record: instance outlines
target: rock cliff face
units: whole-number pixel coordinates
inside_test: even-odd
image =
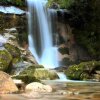
[[[75,39],[75,37],[72,32],[73,28],[69,26],[70,20],[68,19],[72,17],[72,16],[69,11],[63,10],[58,10],[57,13],[57,31],[59,35],[59,39],[58,42],[59,40],[58,46],[59,44],[59,57],[60,65],[62,66],[66,65],[64,66],[69,66],[71,64],[77,63],[83,61],[87,61],[92,59],[91,57],[85,48],[79,45],[78,44]],[[6,28],[10,28],[14,27],[16,28],[18,32],[18,36],[17,36],[19,40],[20,45],[21,45],[26,48],[28,47],[28,37],[27,24],[28,24],[26,12],[27,14],[27,12],[15,7],[11,6],[4,9],[3,6],[0,6],[0,33],[1,35]],[[8,8],[10,9],[7,9]]]
[[[59,37],[59,55],[60,65],[62,66],[66,65],[65,66],[73,65],[71,64],[79,63],[83,61],[89,61],[94,59],[96,58],[93,58],[91,53],[89,53],[89,52],[85,46],[81,45],[78,44],[80,44],[76,37],[77,33],[75,35],[74,32],[74,27],[71,26],[71,21],[70,21],[72,18],[72,16],[70,12],[66,10],[58,10],[57,13],[58,17],[57,26]],[[81,39],[83,37],[83,35],[82,37],[80,32]],[[85,39],[83,42],[86,41]],[[79,41],[82,42],[81,40]]]
[[[26,11],[22,10],[19,8],[12,6],[6,7],[8,6],[0,6],[0,33],[2,33],[5,29],[9,28],[7,29],[14,27],[15,29],[16,27],[19,34],[18,35],[19,39],[20,37],[21,43],[24,43],[24,41],[28,41],[27,37],[28,39],[27,33],[28,35],[27,26],[27,20]]]
[[[61,66],[68,66],[72,64],[78,63],[82,61],[88,61],[92,59],[86,49],[80,45],[78,45],[78,43],[76,41],[74,36],[72,32],[72,29],[68,24],[61,21],[59,22],[58,23],[58,27],[59,31],[58,32],[60,35],[60,40],[59,38],[60,43],[59,47],[58,51],[59,49],[59,58]]]

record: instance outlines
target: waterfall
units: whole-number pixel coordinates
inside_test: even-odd
[[[54,27],[52,27],[52,21],[51,23],[52,17],[51,19],[50,11],[45,8],[46,2],[48,1],[44,0],[27,0],[28,8],[28,24],[29,34],[28,38],[29,42],[29,49],[34,56],[38,63],[42,65],[44,65],[45,68],[48,68],[52,69],[56,67],[58,67],[57,47],[53,44],[53,33],[54,35],[52,28],[54,29]]]

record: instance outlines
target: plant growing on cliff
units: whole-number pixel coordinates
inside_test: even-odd
[[[57,3],[60,7],[61,8],[67,8],[75,1],[73,0],[48,0],[48,5],[49,7],[52,6],[53,3]]]

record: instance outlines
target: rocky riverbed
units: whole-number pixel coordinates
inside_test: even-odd
[[[48,93],[50,92],[46,93],[48,92],[28,92],[20,94],[4,94],[2,95],[1,93],[0,98],[0,100],[100,100],[100,83],[98,82],[75,82],[77,81],[66,82],[50,81],[42,81],[46,84],[47,84],[51,85],[54,90],[55,91]]]

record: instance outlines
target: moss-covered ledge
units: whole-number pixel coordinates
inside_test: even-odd
[[[77,65],[75,65],[69,66],[69,67],[65,72],[66,76],[70,79],[75,80],[86,80],[95,78],[93,77],[96,73],[97,70],[100,71],[100,61],[91,61],[87,62],[83,62]]]
[[[26,83],[28,83],[36,81],[45,80],[49,80],[58,79],[58,76],[56,72],[51,70],[48,70],[44,68],[43,67],[42,65],[34,64],[31,66],[30,66],[23,71],[17,76],[15,76],[12,78],[20,79]]]

